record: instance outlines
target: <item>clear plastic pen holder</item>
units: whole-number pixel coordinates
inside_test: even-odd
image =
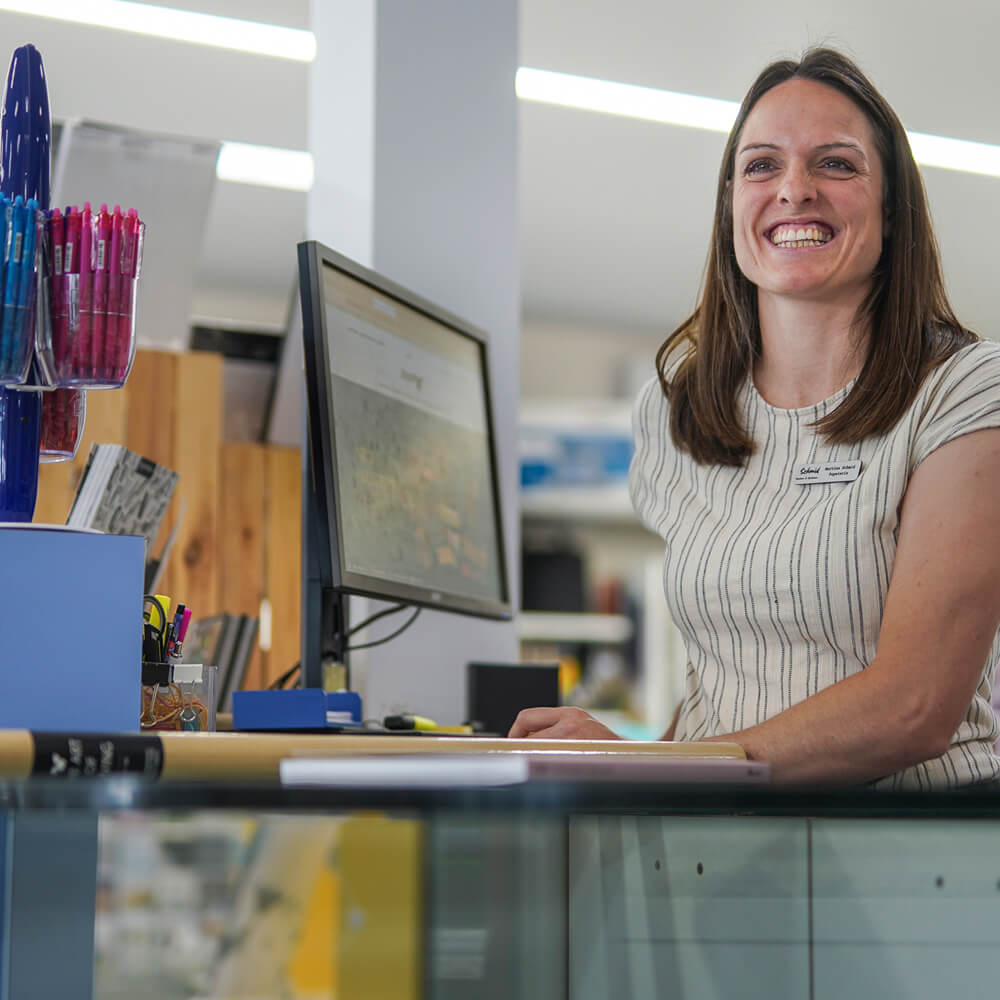
[[[21,293],[11,291],[9,296],[6,287],[0,299],[0,385],[14,386],[25,383],[29,370],[34,338],[36,291],[37,283],[33,272],[23,279],[23,289]]]
[[[139,279],[105,274],[62,274],[47,278],[47,321],[36,325],[36,350],[48,384],[56,386],[101,389],[119,388],[124,385],[134,361],[136,306]]]
[[[214,665],[175,663],[142,663],[141,730],[155,730],[209,732],[216,730],[216,688],[218,667]]]
[[[83,433],[86,411],[86,392],[80,389],[57,388],[43,391],[41,395],[41,440],[39,460],[43,462],[55,462],[72,460],[76,455]]]

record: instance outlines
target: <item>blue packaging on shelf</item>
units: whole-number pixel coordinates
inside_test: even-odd
[[[348,691],[328,692],[318,688],[304,689],[239,691],[233,694],[233,728],[242,731],[264,731],[317,730],[361,725],[361,699],[357,693]]]
[[[522,487],[596,485],[627,480],[633,449],[633,443],[630,434],[607,431],[579,432],[522,428],[520,452],[520,478]]]

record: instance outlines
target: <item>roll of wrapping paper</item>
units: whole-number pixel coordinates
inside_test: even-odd
[[[0,779],[23,779],[31,777],[73,778],[131,774],[150,780],[185,782],[231,781],[278,782],[280,761],[294,757],[369,757],[393,755],[453,754],[503,754],[578,755],[591,760],[645,757],[744,760],[746,755],[736,743],[672,743],[641,741],[516,740],[474,737],[258,734],[246,733],[59,733],[7,729],[0,732]]]

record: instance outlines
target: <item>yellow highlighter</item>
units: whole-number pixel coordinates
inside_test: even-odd
[[[164,617],[162,622],[157,626],[161,631],[165,629],[170,618],[171,597],[164,595],[158,594],[154,595],[156,599],[162,607]],[[159,610],[156,605],[153,605],[154,609]]]
[[[472,726],[468,724],[445,726],[439,725],[431,719],[409,713],[403,713],[396,715],[386,716],[383,721],[384,727],[389,730],[398,731],[420,731],[435,732],[445,734],[471,734],[475,731]]]
[[[389,730],[410,731],[416,730],[423,731],[433,731],[439,728],[433,720],[420,716],[407,713],[386,716],[383,721],[384,727]]]

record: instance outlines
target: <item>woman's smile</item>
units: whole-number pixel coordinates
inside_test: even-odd
[[[798,223],[778,223],[766,232],[766,237],[775,247],[785,249],[797,249],[826,246],[834,237],[834,233],[831,228],[820,222],[807,221]]]

